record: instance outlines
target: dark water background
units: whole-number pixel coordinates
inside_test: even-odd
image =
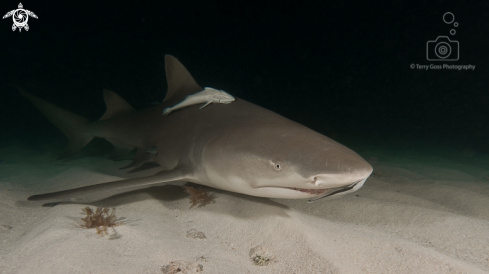
[[[489,154],[489,64],[487,47],[489,40],[489,2],[479,1],[472,4],[442,1],[419,4],[408,1],[391,1],[387,4],[378,4],[371,1],[353,2],[308,1],[263,3],[246,1],[214,3],[203,1],[120,1],[108,3],[104,1],[30,1],[22,1],[23,7],[36,13],[39,19],[29,18],[30,31],[11,31],[12,18],[0,20],[0,123],[0,143],[4,145],[16,142],[34,146],[44,142],[62,143],[65,139],[40,113],[9,84],[18,84],[37,96],[91,119],[98,119],[105,110],[102,94],[103,87],[114,90],[137,108],[148,107],[154,101],[162,101],[166,90],[166,80],[164,74],[164,54],[171,54],[179,58],[201,86],[209,86],[220,89],[286,116],[346,144],[354,147],[400,145],[452,147]],[[426,60],[426,44],[440,35],[459,42],[459,61],[434,62]],[[476,65],[475,70],[426,70],[410,69],[411,64],[429,65],[437,64]],[[17,7],[18,1],[1,1],[1,15]],[[452,12],[459,27],[442,22],[445,12]],[[455,35],[448,34],[451,29],[457,30]]]

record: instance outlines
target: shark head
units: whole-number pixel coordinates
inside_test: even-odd
[[[255,196],[279,198],[298,199],[309,198],[311,201],[325,197],[350,193],[359,189],[372,172],[372,166],[355,152],[333,140],[306,127],[289,120],[282,120],[276,124],[266,120],[256,121],[252,124],[240,125],[234,124],[232,128],[222,132],[208,144],[209,148],[204,151],[203,160],[207,174],[213,182],[222,181],[221,186],[226,184],[227,190]]]

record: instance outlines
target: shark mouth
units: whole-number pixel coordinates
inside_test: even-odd
[[[325,193],[328,189],[311,189],[295,188],[288,188],[290,189],[298,191],[305,193],[316,195]]]
[[[311,203],[320,199],[321,199],[335,195],[337,195],[341,193],[341,195],[356,191],[357,190],[361,187],[366,180],[367,179],[362,179],[350,185],[349,185],[342,187],[327,189],[295,189],[304,192],[305,192],[313,194],[323,194],[324,192],[324,195],[310,199],[309,198],[308,203]]]

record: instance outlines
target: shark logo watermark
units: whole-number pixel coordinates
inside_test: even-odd
[[[22,3],[19,3],[18,8],[9,12],[3,16],[3,19],[10,17],[14,18],[13,19],[12,31],[14,31],[18,28],[20,33],[23,27],[27,32],[29,29],[29,27],[27,23],[28,21],[29,16],[38,19],[37,15],[35,14],[31,11],[23,9],[23,7]]]

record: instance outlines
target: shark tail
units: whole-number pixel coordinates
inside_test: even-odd
[[[28,99],[44,114],[47,119],[64,133],[68,139],[68,143],[62,154],[57,158],[60,159],[66,158],[80,150],[90,142],[94,137],[87,134],[88,123],[88,119],[82,117],[39,98],[25,91],[22,87],[16,86],[24,97]]]

